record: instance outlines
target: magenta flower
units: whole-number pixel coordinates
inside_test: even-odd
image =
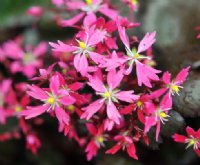
[[[84,76],[86,76],[88,71],[89,71],[89,66],[87,58],[88,56],[97,64],[101,62],[102,60],[102,56],[99,54],[93,51],[93,50],[96,45],[97,44],[102,41],[105,35],[105,32],[103,31],[97,30],[93,30],[92,28],[87,32],[83,33],[79,33],[79,35],[81,39],[81,41],[77,39],[76,40],[78,45],[67,45],[60,41],[58,41],[58,44],[52,43],[50,41],[50,45],[53,47],[53,51],[62,52],[70,52],[74,54],[75,54],[74,61],[74,66],[78,72],[79,72]]]
[[[169,120],[166,118],[171,117],[168,115],[168,111],[171,109],[172,105],[172,102],[167,98],[169,97],[164,97],[160,103],[160,105],[158,106],[156,106],[152,103],[147,106],[147,110],[149,115],[145,117],[145,127],[144,132],[147,133],[150,129],[152,126],[156,126],[156,141],[158,141],[158,137],[159,137],[161,123],[164,124],[164,123]]]
[[[114,154],[120,150],[121,149],[125,150],[125,148],[129,156],[137,160],[138,160],[138,158],[136,154],[136,150],[135,145],[132,138],[128,136],[124,135],[119,135],[115,137],[115,140],[119,141],[118,142],[118,143],[108,150],[105,152],[108,154]]]
[[[5,124],[6,122],[7,115],[7,111],[5,107],[5,104],[10,100],[8,99],[12,99],[12,97],[8,97],[9,93],[10,93],[11,85],[11,80],[7,79],[6,79],[2,81],[0,85],[0,122],[1,124]]]
[[[93,137],[92,139],[88,144],[85,151],[87,154],[87,160],[91,160],[93,157],[97,155],[98,148],[99,150],[101,146],[104,146],[104,141],[106,141],[106,136],[107,135],[103,134],[104,128],[103,130],[103,125],[102,125],[98,127],[96,127],[92,124],[86,124],[87,128],[89,132]]]
[[[40,57],[44,55],[46,52],[47,48],[47,44],[43,42],[41,42],[38,46],[33,49],[30,49],[30,48],[25,52],[16,42],[12,41],[8,41],[3,45],[3,49],[5,53],[7,56],[8,57],[14,60],[15,61],[11,63],[11,69],[12,73],[21,72],[25,75],[30,78],[36,73],[36,69],[42,66],[42,61]]]
[[[180,88],[184,88],[181,85],[185,82],[188,75],[188,74],[190,67],[188,67],[183,69],[177,74],[177,75],[175,79],[173,80],[171,80],[171,74],[169,72],[165,72],[162,77],[162,81],[164,84],[164,86],[162,88],[155,91],[151,93],[151,97],[153,98],[157,98],[166,93],[166,96],[167,94],[169,98],[172,103],[172,98],[171,96],[175,94],[175,93],[179,95]]]
[[[31,133],[27,135],[26,138],[26,148],[30,150],[32,150],[30,151],[34,154],[37,154],[37,151],[39,147],[40,149],[41,145],[40,141],[38,137],[32,133]]]
[[[102,80],[99,76],[90,77],[89,80],[88,85],[89,85],[95,90],[97,95],[101,96],[101,99],[99,99],[95,101],[88,106],[82,109],[85,111],[82,115],[81,117],[82,119],[85,118],[88,120],[98,111],[104,106],[102,105],[106,105],[106,109],[108,118],[115,122],[117,124],[121,123],[120,122],[121,115],[119,113],[114,103],[114,102],[118,103],[120,101],[119,100],[130,103],[137,99],[139,97],[135,95],[134,95],[132,90],[130,91],[121,91],[116,88],[120,85],[120,83],[123,77],[122,71],[115,72],[117,71],[114,70],[112,70],[108,72],[107,79],[107,85],[104,85],[103,81]]]
[[[39,6],[34,6],[30,7],[27,11],[27,14],[35,17],[41,17],[43,13],[43,8]]]
[[[136,66],[136,72],[138,80],[138,85],[140,86],[143,84],[147,86],[148,87],[152,87],[151,82],[149,81],[153,80],[155,81],[159,80],[159,77],[155,74],[160,73],[160,71],[150,67],[146,65],[141,62],[140,61],[150,57],[139,54],[145,51],[150,47],[151,47],[154,42],[156,41],[155,38],[156,33],[155,32],[151,33],[147,33],[140,43],[139,42],[138,50],[134,49],[131,50],[129,40],[127,34],[126,36],[125,28],[121,26],[119,20],[117,22],[118,26],[118,30],[119,32],[120,38],[125,46],[127,54],[127,56],[119,57],[116,56],[118,55],[112,55],[116,57],[108,59],[106,60],[107,64],[104,65],[107,67],[107,70],[122,66],[123,65],[128,65],[128,69],[126,69],[125,74],[129,75],[132,71],[134,63]]]
[[[59,24],[62,26],[72,26],[81,20],[85,15],[86,14],[96,14],[94,13],[99,12],[108,17],[114,20],[115,19],[117,18],[118,14],[118,12],[114,10],[109,8],[108,6],[109,5],[105,3],[104,4],[102,0],[85,0],[85,2],[78,0],[76,1],[68,1],[67,0],[66,5],[68,9],[73,11],[78,10],[80,11],[80,13],[72,18],[68,20],[61,20]]]
[[[197,129],[199,130],[195,132],[191,127],[188,127],[186,128],[187,136],[184,136],[179,134],[175,134],[171,137],[173,138],[175,142],[181,143],[185,143],[187,144],[186,149],[192,146],[193,146],[193,149],[200,158],[200,129]]]
[[[43,102],[44,103],[43,105],[35,106],[36,107],[31,106],[27,107],[27,110],[21,112],[21,115],[28,119],[38,116],[45,112],[53,111],[55,114],[59,122],[59,123],[68,125],[69,123],[69,116],[64,110],[62,106],[62,105],[66,106],[71,105],[74,103],[75,103],[75,99],[71,96],[67,90],[63,88],[61,88],[61,83],[58,75],[54,75],[50,80],[50,87],[49,91],[47,90],[42,89],[34,85],[30,86],[29,85],[29,90],[27,93],[34,98],[35,98]]]

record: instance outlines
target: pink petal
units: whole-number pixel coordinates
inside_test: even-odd
[[[107,103],[107,111],[106,109],[108,118],[115,122],[117,124],[121,123],[120,122],[121,115],[119,113],[116,107],[113,103],[114,102],[110,101]]]
[[[184,135],[175,134],[171,137],[173,138],[175,142],[184,143],[186,142],[187,137],[183,136]]]
[[[128,37],[126,34],[125,27],[122,27],[120,22],[120,18],[117,18],[117,25],[120,38],[124,45],[128,48],[130,48],[130,45]]]
[[[175,84],[177,85],[181,85],[186,79],[187,78],[190,67],[189,67],[182,69],[178,74],[175,79]]]
[[[144,131],[145,133],[149,132],[150,128],[155,125],[156,125],[156,120],[155,116],[150,116],[152,117],[146,117],[145,120],[145,127]]]
[[[90,77],[89,80],[88,85],[90,85],[95,91],[100,92],[105,92],[105,88],[103,82],[96,76],[92,77]]]
[[[72,2],[73,1],[69,1],[65,2],[66,6],[71,10],[83,9],[81,8],[86,6],[86,4],[85,3],[80,1],[76,1]]]
[[[114,154],[120,150],[122,146],[120,145],[122,144],[118,143],[117,144],[113,146],[113,147],[106,151],[106,154]]]
[[[77,49],[69,45],[65,44],[62,42],[58,40],[58,44],[50,42],[49,41],[50,46],[54,49],[51,50],[58,52],[72,52],[76,50]]]
[[[57,95],[58,93],[58,91],[60,87],[60,83],[59,76],[57,75],[55,75],[51,77],[50,82],[50,90],[51,90],[53,94]]]
[[[188,136],[192,135],[193,137],[195,134],[195,132],[191,127],[187,126],[186,131]]]
[[[156,34],[156,32],[151,32],[153,33],[146,33],[146,34],[139,44],[138,49],[138,53],[144,52],[145,51],[153,45],[151,44],[154,44],[156,40],[155,38]]]
[[[65,96],[61,98],[59,98],[59,101],[61,104],[66,106],[74,104],[76,101],[77,100],[73,97],[69,95],[67,96]]]
[[[162,81],[166,84],[169,84],[171,80],[171,75],[168,71],[164,73],[162,77]]]
[[[112,71],[111,69],[108,73],[107,77],[107,81],[109,88],[114,89],[119,86],[121,81],[122,81],[124,74],[123,76],[123,71],[121,70],[117,72],[114,68]]]
[[[85,76],[87,74],[88,70],[88,63],[87,59],[85,55],[82,55],[80,58],[78,69],[78,71],[82,74],[80,75]]]
[[[134,143],[127,145],[127,147],[126,148],[129,156],[137,160],[138,160],[138,158],[136,154],[136,149]]]
[[[67,27],[75,25],[77,23],[84,17],[85,13],[83,12],[82,12],[77,15],[67,20],[61,20],[59,21],[59,25],[63,27]]]
[[[103,99],[100,99],[96,100],[96,101],[92,103],[88,106],[82,109],[85,111],[82,115],[81,118],[82,119],[86,118],[84,119],[88,120],[102,107],[104,103],[104,100]]]
[[[98,147],[93,139],[92,141],[90,141],[86,148],[85,152],[87,153],[87,159],[88,161],[92,159],[93,157],[97,155]]]
[[[122,91],[115,94],[115,95],[119,100],[131,103],[132,102],[135,100],[136,100],[140,97],[138,96],[133,94],[134,91]]]
[[[104,56],[101,55],[95,52],[89,52],[90,58],[97,64],[98,64],[102,63]]]
[[[69,116],[61,107],[57,106],[55,109],[55,114],[59,122],[59,123],[63,123],[67,125],[69,124]]]
[[[100,9],[99,8],[99,12],[100,12],[106,16],[114,20],[117,18],[118,14],[119,13],[115,10],[108,8],[108,6],[106,5],[102,5]]]
[[[89,123],[87,123],[86,126],[89,132],[94,136],[98,135],[97,134],[97,130],[93,124]]]
[[[39,100],[46,100],[48,97],[47,93],[45,91],[38,87],[34,85],[30,86],[29,85],[29,90],[31,91],[27,91],[28,94],[34,98],[38,99]]]
[[[158,123],[157,121],[156,130],[156,141],[158,141],[158,139],[160,131],[160,124],[161,126],[160,120]]]
[[[159,77],[155,74],[160,73],[160,71],[152,68],[146,65],[141,63],[138,60],[136,63],[136,71],[138,80],[138,84],[140,87],[143,83],[146,86],[151,88],[152,86],[150,82],[150,80],[158,81],[159,79]]]
[[[46,42],[42,42],[34,49],[33,54],[37,56],[40,56],[46,53],[47,49],[47,43]]]
[[[25,116],[25,119],[28,119],[33,118],[40,115],[45,112],[45,111],[49,109],[50,106],[48,105],[40,105],[42,106],[28,107],[27,106],[27,110],[21,111],[20,114],[21,116]]]
[[[94,46],[100,42],[103,41],[106,35],[106,31],[99,30],[95,30],[91,35],[90,37],[89,35],[88,46]]]

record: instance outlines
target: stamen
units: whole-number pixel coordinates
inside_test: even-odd
[[[48,103],[50,104],[54,104],[55,103],[55,99],[53,97],[49,97],[47,100]]]

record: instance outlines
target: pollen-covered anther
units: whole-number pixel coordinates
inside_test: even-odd
[[[16,106],[15,109],[16,112],[20,112],[22,109],[22,107],[20,106]]]
[[[54,104],[55,103],[55,99],[53,97],[49,97],[47,100],[48,103],[50,104]]]
[[[179,91],[179,86],[175,85],[171,84],[173,85],[170,85],[170,89],[171,88],[173,92],[178,93]]]
[[[193,146],[194,149],[197,149],[198,147],[198,143],[199,143],[198,139],[193,138],[187,139],[186,142],[187,143],[189,144],[186,146],[186,149],[190,147],[191,146]]]
[[[137,59],[138,58],[140,58],[140,54],[136,53],[134,57]]]
[[[93,5],[92,4],[92,0],[85,0],[86,4],[89,6]]]
[[[75,108],[74,105],[69,105],[68,107],[67,105],[67,110],[72,111],[74,111]]]
[[[79,44],[79,46],[81,49],[85,49],[86,48],[86,44],[84,42],[80,41]]]
[[[159,116],[162,118],[166,118],[167,116],[168,115],[164,112],[159,112]]]
[[[98,143],[103,143],[104,139],[103,136],[98,136],[96,139]]]
[[[105,92],[104,95],[105,98],[110,98],[111,97],[111,93],[109,92]]]
[[[137,107],[141,107],[143,104],[143,102],[139,101],[136,102]]]

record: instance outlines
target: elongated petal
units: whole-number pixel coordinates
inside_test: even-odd
[[[162,81],[166,84],[169,84],[171,80],[171,75],[168,71],[164,73],[162,77]]]
[[[42,42],[34,49],[33,54],[37,56],[40,56],[45,54],[47,50],[47,43],[46,42]]]
[[[55,113],[57,120],[58,118],[59,123],[63,123],[67,125],[69,124],[69,115],[60,107],[58,105],[55,109]]]
[[[60,81],[58,75],[55,75],[51,77],[50,82],[50,90],[51,90],[53,94],[57,95],[58,93],[58,91],[60,87]]]
[[[88,85],[90,85],[95,91],[100,92],[105,92],[105,88],[103,82],[96,76],[94,77],[90,77],[89,80]]]
[[[175,142],[184,143],[186,142],[187,137],[182,135],[176,134],[175,134],[171,137],[173,138]]]
[[[138,158],[136,154],[136,149],[134,143],[127,145],[127,147],[126,147],[128,155],[133,158],[137,160],[138,160]]]
[[[48,97],[47,93],[45,91],[38,87],[34,85],[30,86],[29,87],[29,91],[27,91],[28,94],[34,98],[38,99],[39,100],[46,100]]]
[[[42,114],[47,110],[49,109],[50,105],[40,105],[42,106],[28,107],[27,106],[27,110],[21,111],[20,114],[21,116],[25,116],[25,119],[28,119],[36,117]]]
[[[97,130],[96,127],[92,124],[91,123],[87,123],[86,126],[89,132],[94,136],[98,135],[97,134]]]
[[[96,101],[92,103],[88,106],[82,109],[85,111],[82,115],[81,118],[81,119],[85,119],[88,120],[102,107],[104,103],[103,99],[100,99],[96,100]]]
[[[119,113],[116,107],[113,103],[114,102],[110,101],[107,103],[107,114],[108,118],[112,120],[117,124],[121,123],[120,122],[121,115]]]
[[[120,83],[123,78],[124,74],[123,76],[123,71],[121,70],[117,72],[114,68],[112,71],[111,69],[108,73],[107,78],[108,87],[109,85],[110,89],[114,89],[119,86]]]
[[[83,12],[79,13],[79,14],[75,16],[70,19],[66,20],[61,20],[59,21],[59,25],[63,27],[67,27],[75,25],[77,23],[84,17],[85,13]]]
[[[115,95],[119,100],[131,103],[135,100],[136,100],[140,97],[138,96],[133,94],[134,91],[123,91],[119,92],[116,94]]]
[[[93,157],[97,155],[98,147],[93,139],[92,141],[90,141],[86,148],[85,152],[87,153],[87,159],[88,161],[92,159]]]
[[[107,5],[103,5],[99,10],[99,12],[100,12],[110,18],[114,20],[117,18],[118,14],[119,13],[115,10],[108,8],[108,6]]]
[[[191,127],[187,126],[186,131],[188,136],[192,135],[193,137],[195,134],[195,132]]]
[[[61,104],[66,106],[74,104],[76,101],[77,100],[73,97],[69,95],[65,96],[61,98],[59,98],[59,101]]]
[[[120,150],[122,146],[120,143],[117,143],[117,144],[113,146],[113,147],[106,151],[106,154],[114,154]]]
[[[156,130],[156,141],[158,141],[158,139],[160,131],[160,124],[161,126],[160,120],[158,123],[157,121]]]
[[[180,85],[184,82],[185,82],[186,79],[188,75],[190,67],[189,67],[182,69],[178,74],[175,79],[175,83],[176,85]]]
[[[146,33],[146,34],[139,44],[138,49],[138,53],[144,52],[145,51],[153,45],[151,44],[154,44],[156,40],[155,38],[156,34],[156,32],[151,32],[153,33]]]
[[[160,73],[160,71],[152,68],[146,65],[141,63],[138,60],[136,63],[136,71],[138,80],[138,84],[140,87],[143,83],[146,86],[151,88],[152,86],[150,82],[150,80],[158,81],[159,79],[159,77],[155,74]]]
[[[150,128],[156,124],[156,120],[155,116],[150,116],[152,117],[146,117],[145,120],[145,127],[144,131],[145,133],[149,132]]]
[[[50,42],[49,41],[50,46],[54,49],[51,50],[58,52],[72,52],[76,50],[77,49],[73,47],[62,42],[58,40],[58,44]]]

